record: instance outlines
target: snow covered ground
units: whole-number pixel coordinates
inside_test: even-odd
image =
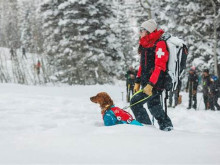
[[[116,105],[122,108],[128,104],[122,100],[122,91],[125,95],[125,88],[123,84],[115,85],[75,86],[61,86],[57,87],[51,86],[28,86],[12,84],[0,84],[0,164],[220,164],[220,111],[204,111],[204,106],[202,101],[198,111],[192,110],[186,110],[188,100],[187,94],[182,92],[183,96],[183,104],[173,108],[168,109],[168,113],[174,124],[174,130],[170,132],[165,132],[158,130],[157,125],[153,126],[146,126],[120,125],[108,127],[103,126],[100,110],[98,105],[90,102],[89,97],[101,91],[107,91],[113,99]],[[198,105],[202,95],[198,94]]]

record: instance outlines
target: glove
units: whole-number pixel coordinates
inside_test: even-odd
[[[197,94],[196,93],[196,90],[193,90],[193,95]]]
[[[135,83],[133,91],[134,91],[135,94],[137,91],[139,91],[140,87],[140,84],[139,83]]]
[[[143,92],[149,96],[153,95],[152,94],[153,85],[152,87],[150,84],[146,84],[148,85],[143,89]]]

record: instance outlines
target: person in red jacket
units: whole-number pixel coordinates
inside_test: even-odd
[[[132,98],[130,103],[131,105],[148,96],[153,97],[148,100],[146,100],[132,106],[131,107],[137,121],[144,124],[152,124],[147,112],[143,105],[147,103],[149,110],[153,116],[158,122],[160,130],[169,131],[173,129],[172,123],[170,119],[165,113],[162,107],[161,98],[161,94],[164,88],[165,72],[167,68],[167,64],[169,53],[165,41],[161,39],[164,32],[163,30],[157,30],[157,24],[152,18],[150,20],[143,22],[140,29],[140,36],[139,47],[138,51],[140,55],[140,64],[138,72],[136,78],[135,82],[134,91],[135,92],[139,91],[141,85],[143,89],[143,92],[139,92],[135,94]]]
[[[36,65],[35,64],[35,69],[36,69],[38,76],[40,73],[41,64],[39,60],[38,61]]]

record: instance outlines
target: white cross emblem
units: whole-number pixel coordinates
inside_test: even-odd
[[[161,55],[162,57],[165,53],[162,51],[162,47],[161,49],[160,47],[156,53],[159,59],[160,57],[161,59]]]

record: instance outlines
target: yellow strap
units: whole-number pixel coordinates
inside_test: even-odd
[[[135,94],[131,97],[132,100],[132,97],[133,97],[137,94],[143,92],[143,89],[140,90],[135,93],[133,93]]]

